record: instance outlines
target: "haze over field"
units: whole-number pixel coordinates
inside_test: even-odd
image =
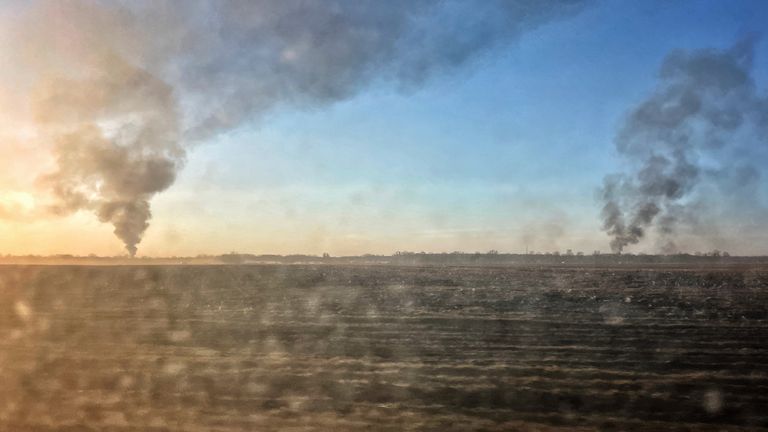
[[[721,249],[737,254],[768,254],[765,170],[768,160],[768,45],[759,32],[768,18],[768,7],[761,2],[617,2],[580,0],[408,1],[102,1],[0,2],[0,243],[1,253],[192,255],[236,250],[257,253],[390,253],[396,250],[582,250],[668,252]]]

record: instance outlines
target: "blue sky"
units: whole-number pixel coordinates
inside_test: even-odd
[[[303,252],[361,253],[368,251],[386,253],[398,249],[520,251],[524,249],[549,250],[570,248],[582,250],[607,249],[607,237],[600,231],[599,206],[595,194],[606,174],[622,169],[612,140],[626,113],[653,89],[661,60],[673,49],[727,48],[746,33],[759,32],[768,18],[768,4],[760,2],[637,2],[605,1],[574,17],[550,23],[523,36],[517,43],[494,50],[463,69],[434,78],[421,88],[403,91],[391,82],[381,81],[349,100],[311,110],[282,108],[194,150],[178,184],[155,202],[158,220],[184,203],[199,202],[194,195],[227,193],[236,198],[206,210],[213,226],[247,226],[262,213],[272,212],[284,218],[281,234],[291,239],[306,235],[306,240],[287,240],[285,252],[294,247]],[[766,42],[757,45],[755,76],[762,85],[766,76]],[[265,252],[263,239],[231,241],[232,249]],[[561,226],[554,234],[543,232],[552,224]],[[370,241],[344,241],[344,235],[365,239]]]
[[[483,52],[466,64],[434,74],[420,85],[404,85],[384,74],[338,100],[313,104],[276,103],[190,147],[175,185],[152,197],[152,222],[143,238],[139,252],[148,255],[189,255],[235,251],[258,253],[390,253],[396,250],[469,251],[496,249],[501,251],[608,250],[609,237],[601,230],[599,191],[605,175],[629,169],[612,142],[628,113],[654,91],[663,59],[673,50],[727,49],[746,35],[760,34],[768,21],[768,3],[760,1],[635,1],[603,0],[587,5],[579,14],[551,20]],[[44,238],[54,232],[61,238],[91,237],[95,242],[83,246],[25,247],[15,252],[120,254],[121,244],[91,215],[79,213],[46,226],[46,220],[24,225],[0,221],[0,239]],[[691,238],[684,242],[688,249],[726,248],[738,253],[766,253],[762,240],[737,235],[738,227],[725,225],[716,240]],[[768,79],[768,42],[762,39],[756,44],[753,76],[763,96]],[[168,77],[194,62],[188,59],[163,70]],[[630,250],[654,252],[658,245],[649,239]],[[214,55],[217,62],[238,57],[235,51]],[[760,187],[755,198],[765,200],[766,191]],[[209,103],[204,97],[187,99],[199,104]],[[768,221],[752,220],[755,227]]]

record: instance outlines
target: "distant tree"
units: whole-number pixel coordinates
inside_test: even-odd
[[[497,255],[500,253],[496,250],[491,250],[486,253],[489,255]]]
[[[730,255],[727,251],[723,251],[722,254],[723,257],[730,257]]]
[[[227,254],[222,255],[218,258],[223,262],[231,264],[239,264],[244,262],[243,256],[234,251]]]
[[[565,254],[568,256],[573,256],[574,254],[572,250],[573,249],[567,249]]]
[[[326,252],[327,253],[323,253],[322,256],[324,258],[330,258],[330,254]]]

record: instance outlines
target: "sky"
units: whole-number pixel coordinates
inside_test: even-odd
[[[210,12],[215,2],[0,2],[0,212],[0,254],[121,255],[136,249],[138,255],[157,256],[240,253],[387,254],[397,251],[591,251],[665,252],[721,249],[736,254],[768,254],[768,192],[765,187],[768,129],[768,43],[760,33],[768,19],[768,4],[761,1],[713,1],[389,2],[295,2],[255,1]],[[692,93],[699,103],[676,124],[650,124],[644,114],[655,103],[662,112]],[[609,203],[616,204],[621,223],[607,222]],[[674,181],[675,191],[654,192],[653,184]],[[696,173],[682,181],[675,175],[692,164]],[[719,119],[726,114],[739,117],[738,126],[725,125]],[[744,80],[725,86],[731,70]],[[650,221],[638,215],[652,207]],[[612,183],[621,196],[606,193]]]

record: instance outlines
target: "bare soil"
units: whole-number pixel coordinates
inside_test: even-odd
[[[768,268],[632,268],[315,266],[267,265],[235,266],[19,266],[0,266],[0,427],[1,431],[391,431],[414,430],[467,431],[621,431],[711,431],[768,430]]]

